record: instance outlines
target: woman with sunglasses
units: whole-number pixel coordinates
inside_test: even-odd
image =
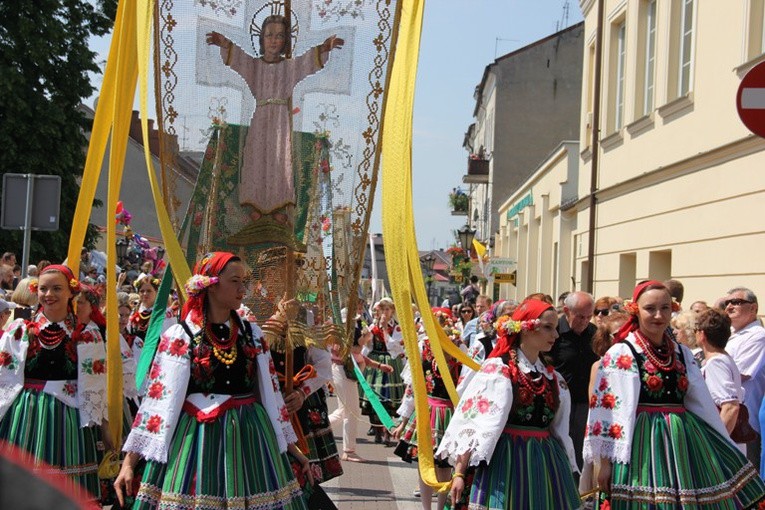
[[[613,307],[618,301],[612,297],[601,297],[595,301],[593,313],[593,323],[599,328],[604,325],[604,318],[608,317],[611,312],[614,311]]]
[[[72,303],[80,290],[80,284],[68,267],[61,265],[48,265],[41,273],[38,281],[31,290],[37,293],[40,305],[37,313],[32,321],[15,320],[0,340],[0,441],[29,452],[32,464],[45,464],[44,470],[68,475],[66,486],[76,497],[99,498],[96,426],[106,425],[106,379],[105,350],[101,334],[95,324],[78,320]]]
[[[457,319],[454,324],[455,328],[461,333],[465,330],[465,327],[469,321],[471,321],[475,316],[475,311],[472,305],[468,304],[463,304],[459,309],[459,313]]]
[[[127,455],[115,484],[120,503],[124,504],[125,494],[134,495],[134,469],[141,458],[147,461],[136,497],[135,509],[173,508],[177,509],[218,508],[301,510],[307,508],[285,452],[289,451],[303,467],[298,474],[311,480],[308,460],[295,445],[296,437],[280,392],[274,364],[259,327],[240,319],[237,313],[245,293],[245,267],[239,258],[227,251],[208,254],[194,267],[194,274],[186,284],[189,298],[184,305],[181,323],[173,326],[162,336],[149,376],[147,391],[124,447]]]
[[[602,496],[607,496],[612,509],[677,508],[750,509],[765,497],[765,487],[754,467],[735,446],[724,427],[702,375],[688,348],[675,342],[668,331],[674,303],[664,283],[646,280],[635,288],[632,301],[625,306],[632,317],[615,335],[614,344],[602,358],[591,400],[584,447],[584,461],[599,463],[598,483]]]

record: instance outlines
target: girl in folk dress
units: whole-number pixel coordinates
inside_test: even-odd
[[[141,457],[147,461],[136,498],[135,509],[171,508],[175,510],[227,508],[305,510],[300,489],[286,454],[288,449],[302,464],[301,475],[311,476],[308,460],[294,445],[296,439],[279,388],[275,369],[268,349],[263,343],[261,330],[255,325],[240,319],[236,312],[244,296],[245,267],[238,257],[226,252],[215,252],[205,256],[194,268],[194,275],[186,285],[189,296],[182,313],[183,320],[163,334],[149,376],[147,391],[124,447],[127,455],[115,485],[120,502],[133,493],[134,469]]]
[[[76,495],[99,496],[96,426],[103,425],[104,439],[110,446],[106,424],[106,372],[104,343],[96,324],[79,322],[73,312],[73,301],[81,286],[67,266],[49,265],[41,272],[39,280],[32,290],[38,294],[40,308],[32,321],[15,320],[0,339],[0,440],[29,452],[32,464],[47,463],[45,469],[68,475],[71,488]]]
[[[765,488],[754,467],[735,446],[729,438],[689,347],[675,343],[668,331],[673,305],[669,292],[661,282],[647,281],[635,287],[632,301],[625,306],[633,317],[617,332],[614,344],[602,358],[591,400],[584,445],[585,461],[599,462],[598,484],[604,494],[608,495],[611,508],[619,510],[651,508],[658,510],[680,508],[709,509],[734,509],[751,508],[765,496]]]
[[[477,374],[462,381],[465,389],[436,454],[436,458],[447,459],[454,467],[451,493],[452,501],[459,501],[466,488],[464,478],[468,466],[477,466],[469,495],[470,509],[522,510],[575,509],[581,506],[573,475],[577,469],[572,440],[568,433],[570,397],[564,378],[542,359],[541,354],[551,349],[557,337],[557,314],[553,306],[540,300],[531,299],[523,302],[510,317],[504,315],[498,319],[496,327],[499,338],[496,346]]]

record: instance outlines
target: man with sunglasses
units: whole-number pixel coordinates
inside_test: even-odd
[[[730,290],[723,304],[725,311],[731,320],[732,334],[726,346],[726,350],[736,364],[741,374],[742,385],[745,390],[744,402],[748,409],[753,410],[750,414],[750,423],[753,428],[761,433],[758,414],[765,390],[765,330],[757,316],[758,308],[757,296],[749,289],[744,287],[737,287]],[[747,444],[747,456],[755,465],[759,465],[761,448],[759,439]]]

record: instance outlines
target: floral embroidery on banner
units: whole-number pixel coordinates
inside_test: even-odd
[[[75,383],[68,383],[63,386],[63,393],[68,396],[70,397],[74,397],[76,395],[77,391],[77,384]]]
[[[97,359],[87,358],[82,361],[82,367],[83,371],[87,374],[92,375],[104,374],[106,371],[105,359]]]

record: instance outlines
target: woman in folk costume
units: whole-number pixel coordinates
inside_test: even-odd
[[[647,281],[637,286],[627,308],[633,317],[615,334],[614,344],[603,357],[598,371],[585,435],[584,460],[600,463],[598,482],[602,492],[609,497],[611,509],[667,509],[682,508],[705,509],[749,509],[765,497],[765,488],[754,467],[735,446],[729,438],[691,351],[673,340],[668,332],[673,304],[668,289],[658,281]]]
[[[137,394],[135,378],[136,367],[132,351],[125,339],[120,334],[119,338],[123,376],[123,394],[124,398],[123,409],[123,437],[120,437],[116,448],[119,448],[130,430],[133,419],[130,403],[137,403]],[[92,324],[97,327],[102,337],[106,342],[106,319],[99,307],[101,295],[96,288],[81,283],[81,291],[78,296],[76,311],[78,322],[88,325]],[[113,505],[117,502],[113,486],[114,478],[100,478],[101,505]],[[107,446],[101,442],[98,446],[100,464]]]
[[[309,459],[315,484],[300,483],[307,497],[308,507],[318,509],[335,508],[331,501],[318,484],[339,476],[343,473],[335,440],[329,421],[329,415],[324,388],[332,379],[331,353],[306,336],[302,327],[293,327],[292,310],[299,308],[295,301],[288,301],[279,304],[276,313],[263,324],[266,342],[270,347],[285,404],[297,437],[296,444]],[[292,351],[292,387],[287,391],[287,364],[286,350],[289,346],[286,337],[289,330],[290,339],[296,343]]]
[[[308,461],[294,445],[296,438],[280,393],[274,365],[257,326],[240,320],[236,312],[244,296],[245,267],[238,257],[224,251],[208,254],[194,267],[194,274],[186,284],[189,297],[182,311],[183,320],[163,334],[149,376],[146,394],[123,449],[128,452],[115,485],[121,504],[124,500],[123,490],[132,496],[135,466],[142,457],[147,462],[136,497],[135,509],[171,508],[175,510],[203,508],[282,509],[305,509],[302,495],[286,454],[288,449],[301,462],[304,472],[310,476]]]
[[[42,271],[34,292],[38,293],[40,308],[32,321],[15,320],[0,340],[0,440],[17,446],[30,453],[30,462],[47,464],[44,469],[67,474],[75,494],[89,493],[90,498],[99,497],[96,426],[103,426],[106,440],[106,379],[105,350],[101,335],[95,324],[79,322],[74,314],[73,301],[81,286],[67,266],[50,264]]]
[[[140,301],[139,308],[132,313],[129,320],[128,327],[129,336],[127,338],[133,350],[134,355],[134,359],[139,360],[147,333],[147,329],[152,315],[157,295],[157,291],[160,284],[160,280],[149,274],[141,273],[133,283],[133,286],[140,297]]]
[[[421,354],[420,365],[424,375],[430,414],[429,419],[433,449],[437,449],[453,414],[453,406],[443,380],[447,373],[456,382],[462,365],[444,352],[448,364],[445,370],[441,370],[436,361],[428,337],[423,337],[420,347]],[[414,400],[410,383],[407,388],[405,397],[397,412],[403,420],[393,432],[394,437],[400,439],[394,453],[409,463],[418,459],[417,417],[414,413]],[[420,477],[419,484],[421,500],[424,509],[430,510],[433,491]],[[452,467],[444,460],[435,460],[438,481],[448,481]],[[438,494],[437,508],[441,510],[445,506],[447,493]],[[415,369],[416,364],[409,364],[408,369]],[[452,341],[459,340],[458,334]]]
[[[458,501],[466,488],[464,478],[468,466],[477,466],[469,495],[471,509],[519,509],[531,510],[580,508],[580,501],[573,475],[577,469],[573,447],[568,431],[570,404],[570,395],[564,380],[540,355],[551,349],[557,337],[557,316],[553,305],[532,299],[520,304],[511,317],[503,316],[498,319],[496,328],[499,338],[497,345],[474,376],[463,381],[465,388],[436,454],[437,458],[447,460],[454,466],[451,494],[453,501]]]
[[[401,329],[395,317],[395,307],[393,301],[388,298],[383,298],[378,303],[380,316],[377,323],[371,329],[373,336],[371,350],[368,354],[368,358],[377,363],[394,367],[392,372],[376,370],[374,364],[369,364],[364,372],[364,376],[370,386],[378,395],[386,410],[393,414],[400,404],[404,394],[405,386],[402,377],[402,372],[406,363]],[[375,443],[382,443],[384,439],[387,446],[394,446],[390,439],[390,434],[384,427],[373,409],[370,401],[362,394],[361,399],[362,413],[370,416],[370,422],[374,430]]]

